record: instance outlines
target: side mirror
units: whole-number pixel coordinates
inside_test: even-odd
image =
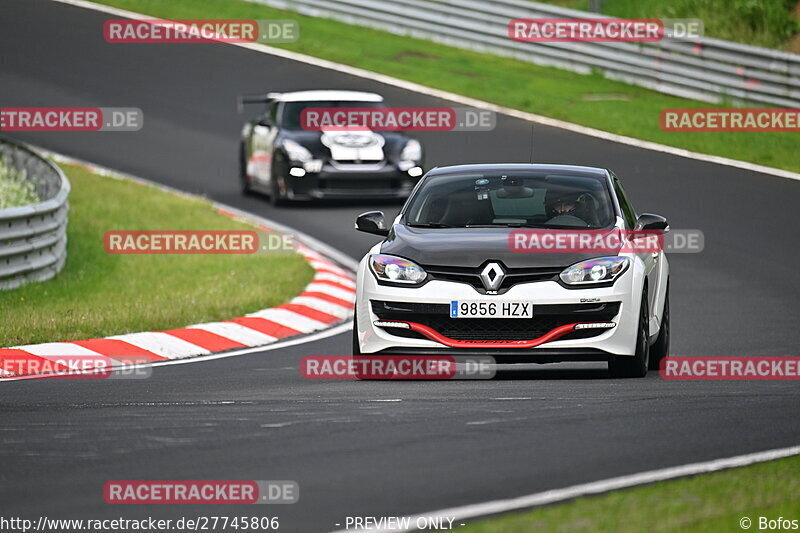
[[[669,231],[669,225],[665,217],[655,214],[644,213],[639,216],[636,222],[634,230],[652,230]]]
[[[360,231],[383,236],[387,236],[389,232],[385,219],[383,211],[371,211],[369,212],[363,213],[357,217],[354,228]]]
[[[269,117],[267,116],[263,116],[258,119],[257,124],[264,127],[272,127],[272,123]]]

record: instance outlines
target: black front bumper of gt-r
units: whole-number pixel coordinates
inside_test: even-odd
[[[406,172],[400,171],[397,167],[389,165],[373,170],[340,170],[327,164],[320,173],[307,173],[301,177],[288,176],[284,178],[285,196],[292,200],[308,200],[334,198],[378,198],[399,199],[408,197],[419,179],[412,177]]]

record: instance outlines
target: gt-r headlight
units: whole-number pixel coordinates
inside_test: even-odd
[[[406,144],[401,153],[400,158],[403,161],[420,161],[422,158],[422,147],[420,143],[416,140],[410,139]]]
[[[281,146],[286,152],[290,160],[304,162],[312,160],[313,156],[309,150],[295,141],[288,139],[283,139]]]
[[[626,257],[618,257],[606,257],[588,260],[577,263],[563,270],[560,275],[560,279],[567,285],[588,285],[612,282],[621,274],[625,271],[631,261]]]
[[[420,266],[413,262],[399,257],[381,254],[376,254],[371,256],[369,262],[371,270],[379,280],[395,283],[414,285],[419,284],[426,279],[427,274]]]

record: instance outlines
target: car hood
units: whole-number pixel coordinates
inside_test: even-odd
[[[321,141],[323,132],[319,131],[293,130],[283,130],[281,137],[292,139],[307,148],[318,153],[321,150],[328,150]],[[395,150],[399,151],[404,147],[409,138],[408,136],[401,132],[377,131],[373,133],[378,135],[383,138],[385,142],[384,149],[391,151]]]
[[[406,258],[425,266],[478,267],[490,260],[499,261],[509,268],[544,267],[565,267],[583,260],[616,254],[610,253],[599,253],[594,251],[562,253],[534,253],[516,252],[511,249],[509,237],[516,228],[412,228],[396,223],[386,241],[382,244],[381,253],[395,255]]]

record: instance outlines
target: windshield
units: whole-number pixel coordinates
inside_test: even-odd
[[[301,112],[307,108],[381,108],[386,106],[383,102],[343,101],[302,101],[300,102],[286,102],[282,111],[281,126],[286,129],[293,130],[299,130],[303,129],[301,125]]]
[[[525,173],[519,173],[512,175],[495,175],[473,174],[435,177],[425,182],[412,200],[407,210],[406,225],[414,227],[473,227],[492,226],[515,227],[570,228],[608,228],[613,226],[616,219],[611,200],[604,178],[590,176]]]

